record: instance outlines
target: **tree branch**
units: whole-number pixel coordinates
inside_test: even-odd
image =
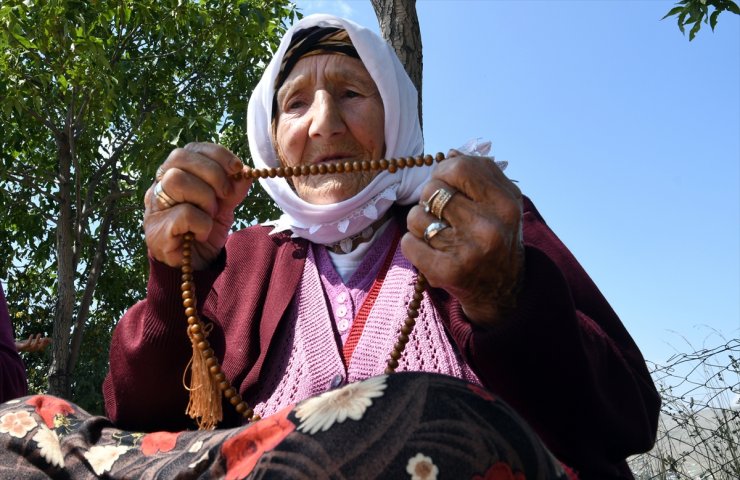
[[[65,121],[65,128],[68,141],[69,153],[72,164],[72,170],[74,173],[74,200],[75,204],[74,213],[75,211],[74,220],[75,225],[74,232],[75,237],[73,251],[74,252],[73,261],[75,265],[79,262],[82,249],[82,238],[84,222],[80,214],[82,207],[82,174],[76,150],[75,113],[74,99],[76,98],[76,93],[77,87],[73,87],[72,97],[67,107],[67,113]]]
[[[54,136],[57,136],[61,134],[61,131],[54,126],[48,119],[44,118],[38,113],[34,109],[25,107],[29,114],[37,120],[43,125],[51,131]]]
[[[40,196],[52,202],[58,202],[60,198],[41,189],[33,177],[25,172],[19,172],[7,172],[8,178],[25,187],[30,189]]]

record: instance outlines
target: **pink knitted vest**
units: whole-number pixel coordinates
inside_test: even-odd
[[[344,365],[341,352],[348,330],[348,321],[340,319],[346,301],[337,308],[336,303],[327,299],[326,290],[334,290],[326,279],[339,277],[335,271],[326,273],[326,269],[334,269],[326,253],[309,249],[302,277],[295,296],[275,339],[275,345],[268,356],[257,393],[249,400],[255,411],[264,417],[272,414],[284,407],[343,384],[354,382],[383,373],[387,360],[406,317],[406,307],[412,295],[416,276],[415,269],[403,255],[399,246],[393,254],[392,262],[347,368]],[[480,384],[472,369],[463,360],[442,324],[439,314],[425,293],[414,329],[396,371],[425,371],[450,375]],[[376,240],[373,249],[387,250],[397,227],[392,225]],[[365,281],[360,295],[355,295],[356,304],[363,301],[371,282]],[[373,262],[381,263],[386,259],[376,251],[368,254]],[[339,293],[339,299],[350,297],[348,293]],[[319,266],[325,271],[325,275],[319,274]],[[369,269],[376,273],[378,264]]]

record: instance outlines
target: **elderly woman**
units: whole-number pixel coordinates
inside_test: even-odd
[[[453,150],[437,167],[417,167],[394,172],[360,168],[360,172],[259,179],[283,213],[279,220],[229,234],[235,208],[246,196],[250,186],[241,161],[220,145],[198,143],[174,150],[159,168],[156,181],[146,196],[144,222],[151,267],[147,298],[130,309],[116,328],[111,346],[110,371],[104,386],[107,412],[119,427],[151,430],[193,427],[185,412],[189,394],[183,387],[183,371],[192,354],[184,320],[180,285],[184,233],[194,234],[190,254],[200,318],[210,327],[209,341],[226,379],[255,412],[265,418],[309,397],[382,374],[406,317],[418,274],[424,274],[429,286],[418,303],[416,323],[396,370],[442,374],[484,387],[513,406],[559,460],[579,470],[582,478],[631,478],[624,459],[653,445],[659,400],[640,352],[602,295],[567,249],[548,228],[533,205],[490,159]],[[377,35],[345,19],[313,14],[290,28],[251,98],[248,113],[248,140],[256,168],[326,165],[333,161],[358,162],[421,154],[423,146],[415,90],[394,53]],[[241,416],[225,401],[222,428],[242,424]]]

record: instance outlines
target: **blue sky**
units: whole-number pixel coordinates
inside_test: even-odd
[[[423,41],[424,70],[423,91],[426,152],[446,151],[478,136],[492,140],[495,158],[510,161],[507,173],[535,203],[551,227],[578,258],[625,323],[648,360],[661,363],[675,353],[705,346],[712,347],[740,334],[740,23],[738,15],[721,14],[715,33],[706,25],[691,43],[679,32],[674,19],[659,20],[676,2],[657,0],[606,1],[522,0],[418,0],[417,6]],[[344,16],[379,31],[370,1],[301,1],[295,2],[305,14],[323,12]]]

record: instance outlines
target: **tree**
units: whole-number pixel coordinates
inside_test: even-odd
[[[0,199],[2,235],[0,241],[0,277],[7,279],[9,302],[19,336],[52,330],[48,391],[99,412],[100,383],[107,367],[107,346],[113,324],[134,300],[143,297],[148,267],[141,230],[142,196],[153,179],[154,170],[172,148],[196,140],[219,141],[247,160],[249,156],[244,131],[247,100],[282,33],[297,14],[288,0],[271,1],[255,0],[59,0],[55,1],[4,0],[0,7]],[[272,204],[259,192],[241,207],[242,224],[273,215]],[[47,373],[43,358],[28,366],[33,387],[39,388],[37,373]]]
[[[416,9],[416,0],[371,0],[378,20],[382,36],[394,49],[401,62],[416,88],[418,93],[418,107],[420,122],[422,118],[422,75],[423,63],[421,34]]]
[[[663,18],[664,19],[670,16],[677,16],[677,23],[681,32],[685,34],[685,27],[694,24],[689,33],[689,40],[692,41],[700,29],[702,22],[709,24],[712,30],[714,30],[721,12],[726,11],[740,15],[740,8],[733,0],[682,0],[676,4],[677,6],[670,10]],[[710,15],[710,6],[712,11]]]

